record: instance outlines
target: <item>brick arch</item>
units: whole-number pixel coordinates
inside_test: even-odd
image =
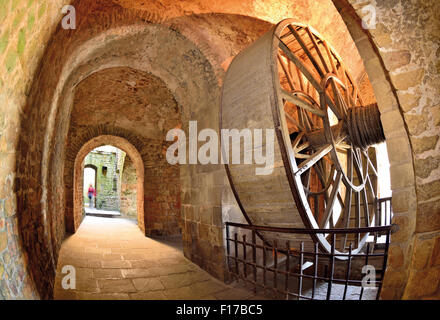
[[[390,164],[391,186],[393,197],[392,201],[394,214],[393,223],[398,225],[398,231],[392,234],[389,256],[389,262],[386,271],[381,295],[381,299],[400,299],[404,293],[409,273],[409,267],[413,252],[413,241],[415,230],[417,214],[417,206],[413,152],[408,130],[404,120],[402,108],[397,94],[378,48],[370,32],[362,28],[362,21],[348,0],[332,0],[339,12],[349,31],[362,58],[365,68],[373,89],[381,115],[381,120],[385,135]]]
[[[81,142],[69,148],[65,163],[65,179],[66,183],[65,188],[66,201],[65,206],[66,232],[75,233],[83,219],[83,200],[82,193],[83,177],[82,173],[83,167],[83,161],[87,154],[97,147],[104,145],[112,145],[126,152],[135,166],[137,178],[137,201],[138,225],[145,234],[144,203],[144,182],[145,172],[143,160],[139,150],[142,150],[143,145],[138,138],[126,130],[118,128],[103,126],[91,127],[88,132],[81,137]]]

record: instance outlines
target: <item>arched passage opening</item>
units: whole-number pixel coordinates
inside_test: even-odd
[[[136,172],[136,194],[138,195],[136,198],[136,215],[139,228],[145,233],[144,204],[144,200],[142,195],[144,194],[144,166],[142,158],[138,151],[130,142],[123,138],[115,136],[106,135],[102,135],[92,139],[83,145],[76,156],[74,168],[74,180],[73,217],[66,215],[66,220],[68,221],[73,219],[74,231],[76,231],[84,218],[84,167],[84,160],[89,153],[98,147],[109,145],[116,147],[124,151],[130,159]]]
[[[98,168],[94,165],[89,163],[89,164],[84,165],[83,176],[83,191],[84,197],[88,197],[89,200],[88,200],[87,204],[85,198],[84,199],[84,207],[93,208],[96,206],[96,198],[93,197],[93,192],[90,188],[96,189],[97,184],[97,180]]]

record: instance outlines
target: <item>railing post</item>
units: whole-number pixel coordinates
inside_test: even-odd
[[[303,272],[302,268],[304,261],[304,254],[303,256],[304,248],[304,242],[301,242],[300,247],[300,255],[299,266],[299,270],[298,289],[298,299],[296,300],[300,300],[300,296],[302,295],[302,290]]]
[[[286,241],[286,256],[285,273],[286,271],[285,278],[285,284],[286,300],[289,300],[289,295],[288,284],[290,269],[289,261],[290,255],[290,242],[288,241]]]
[[[365,261],[365,265],[368,265],[369,257],[370,247],[370,243],[367,243],[366,256]],[[361,283],[361,290],[359,298],[359,300],[362,300],[362,298],[364,291],[363,283]],[[376,281],[376,280],[377,279],[373,280]]]
[[[237,232],[235,232],[234,236],[234,240],[235,258],[235,267],[237,279],[239,278],[239,270],[238,253],[238,236]]]
[[[274,258],[274,286],[275,292],[277,289],[277,271],[278,263],[277,244],[277,240],[274,240],[274,248],[273,252]]]
[[[349,248],[348,260],[347,264],[346,279],[343,296],[343,300],[345,300],[348,286],[349,279],[350,277],[350,273],[352,257],[352,243],[350,243]]]
[[[315,294],[317,280],[318,272],[318,243],[315,243],[314,248],[314,275],[313,280],[312,295],[312,299],[314,298]]]
[[[331,260],[329,276],[329,282],[328,287],[326,300],[330,300],[331,296],[332,284],[334,271],[335,253],[335,235],[333,232],[332,236],[331,253]]]
[[[252,230],[252,246],[253,252],[252,256],[253,262],[253,268],[254,286],[254,292],[256,295],[257,291],[257,270],[256,251],[256,235],[255,230]]]
[[[245,280],[247,277],[247,257],[246,250],[247,252],[246,243],[246,235],[243,235],[243,258],[244,276]]]
[[[227,255],[227,261],[228,273],[230,273],[230,248],[229,229],[229,225],[230,224],[226,223],[226,237]]]

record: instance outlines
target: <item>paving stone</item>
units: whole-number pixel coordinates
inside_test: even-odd
[[[129,295],[131,300],[166,300],[168,299],[166,295],[161,291],[154,291],[152,292],[141,292],[133,293]]]
[[[149,269],[122,269],[121,272],[123,277],[126,278],[136,278],[151,277],[151,273],[150,273]]]
[[[138,278],[132,280],[135,287],[137,291],[142,292],[154,291],[159,290],[164,290],[165,288],[161,281],[159,279],[155,278]]]
[[[126,279],[106,279],[104,280],[98,280],[98,284],[100,291],[100,292],[107,293],[111,293],[130,292],[136,292],[136,290],[133,284],[130,280]]]
[[[98,279],[122,279],[123,277],[120,269],[94,269],[93,272],[94,277]]]

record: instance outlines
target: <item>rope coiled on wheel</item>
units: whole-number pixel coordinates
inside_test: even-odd
[[[380,119],[380,113],[376,104],[367,106],[348,108],[346,126],[349,133],[350,140],[355,147],[359,147],[363,150],[367,149],[369,146],[383,142],[385,138],[382,125]]]

